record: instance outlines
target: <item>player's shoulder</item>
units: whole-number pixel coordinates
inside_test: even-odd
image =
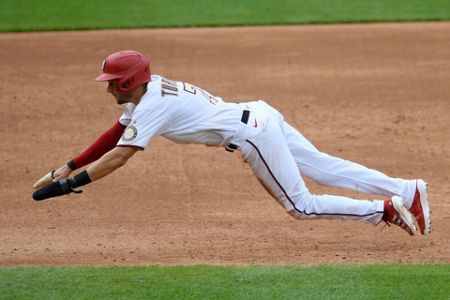
[[[147,108],[151,108],[156,106],[160,106],[162,101],[162,88],[161,88],[164,77],[157,75],[153,75],[151,76],[151,80],[147,85],[147,90],[146,92],[141,99],[139,104],[136,108],[140,110]]]
[[[164,78],[162,76],[154,74],[151,75],[151,81],[149,82],[153,82],[155,83],[162,82],[160,81]]]
[[[151,75],[151,79],[149,83],[148,81],[147,88],[147,92],[144,94],[144,98],[149,99],[151,99],[158,98],[158,97],[161,93],[161,81],[164,78],[158,75]]]
[[[151,74],[151,81],[148,83],[151,85],[157,86],[161,87],[162,84],[169,84],[173,85],[182,84],[183,82],[181,81],[170,79],[160,75]]]

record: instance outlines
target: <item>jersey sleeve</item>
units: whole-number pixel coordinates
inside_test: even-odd
[[[145,149],[151,139],[165,132],[170,126],[169,118],[162,110],[155,110],[147,108],[135,112],[132,117],[122,136],[116,146],[130,146]]]

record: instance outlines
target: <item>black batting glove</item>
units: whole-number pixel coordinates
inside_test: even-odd
[[[74,178],[64,179],[58,181],[50,184],[34,192],[32,196],[34,200],[39,201],[51,198],[60,196],[74,192],[75,193],[81,193],[81,190],[78,191],[73,189],[82,186],[91,182],[90,178],[86,171],[83,171],[75,176]]]

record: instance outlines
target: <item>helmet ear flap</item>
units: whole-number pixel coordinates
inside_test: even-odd
[[[134,80],[134,76],[128,77],[130,78],[124,77],[120,78],[117,82],[117,89],[122,93],[127,93],[131,92],[132,89],[134,89],[133,84]]]
[[[117,82],[118,84],[118,90],[123,93],[127,93],[130,91],[128,90],[130,86],[129,80],[126,80],[126,78],[122,79],[121,79]]]
[[[118,90],[122,93],[129,93],[140,85],[149,81],[151,80],[146,80],[147,75],[145,74],[147,73],[149,77],[149,70],[148,66],[144,66],[140,64],[135,65],[135,66],[128,70],[128,73],[123,75],[118,81]]]

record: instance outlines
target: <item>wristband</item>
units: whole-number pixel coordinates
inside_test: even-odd
[[[72,171],[76,169],[76,166],[74,160],[70,160],[67,164],[67,165]]]
[[[75,188],[78,187],[83,186],[91,182],[92,182],[86,170],[85,170],[80,173],[74,176],[73,179],[73,183],[71,183],[71,187]]]

